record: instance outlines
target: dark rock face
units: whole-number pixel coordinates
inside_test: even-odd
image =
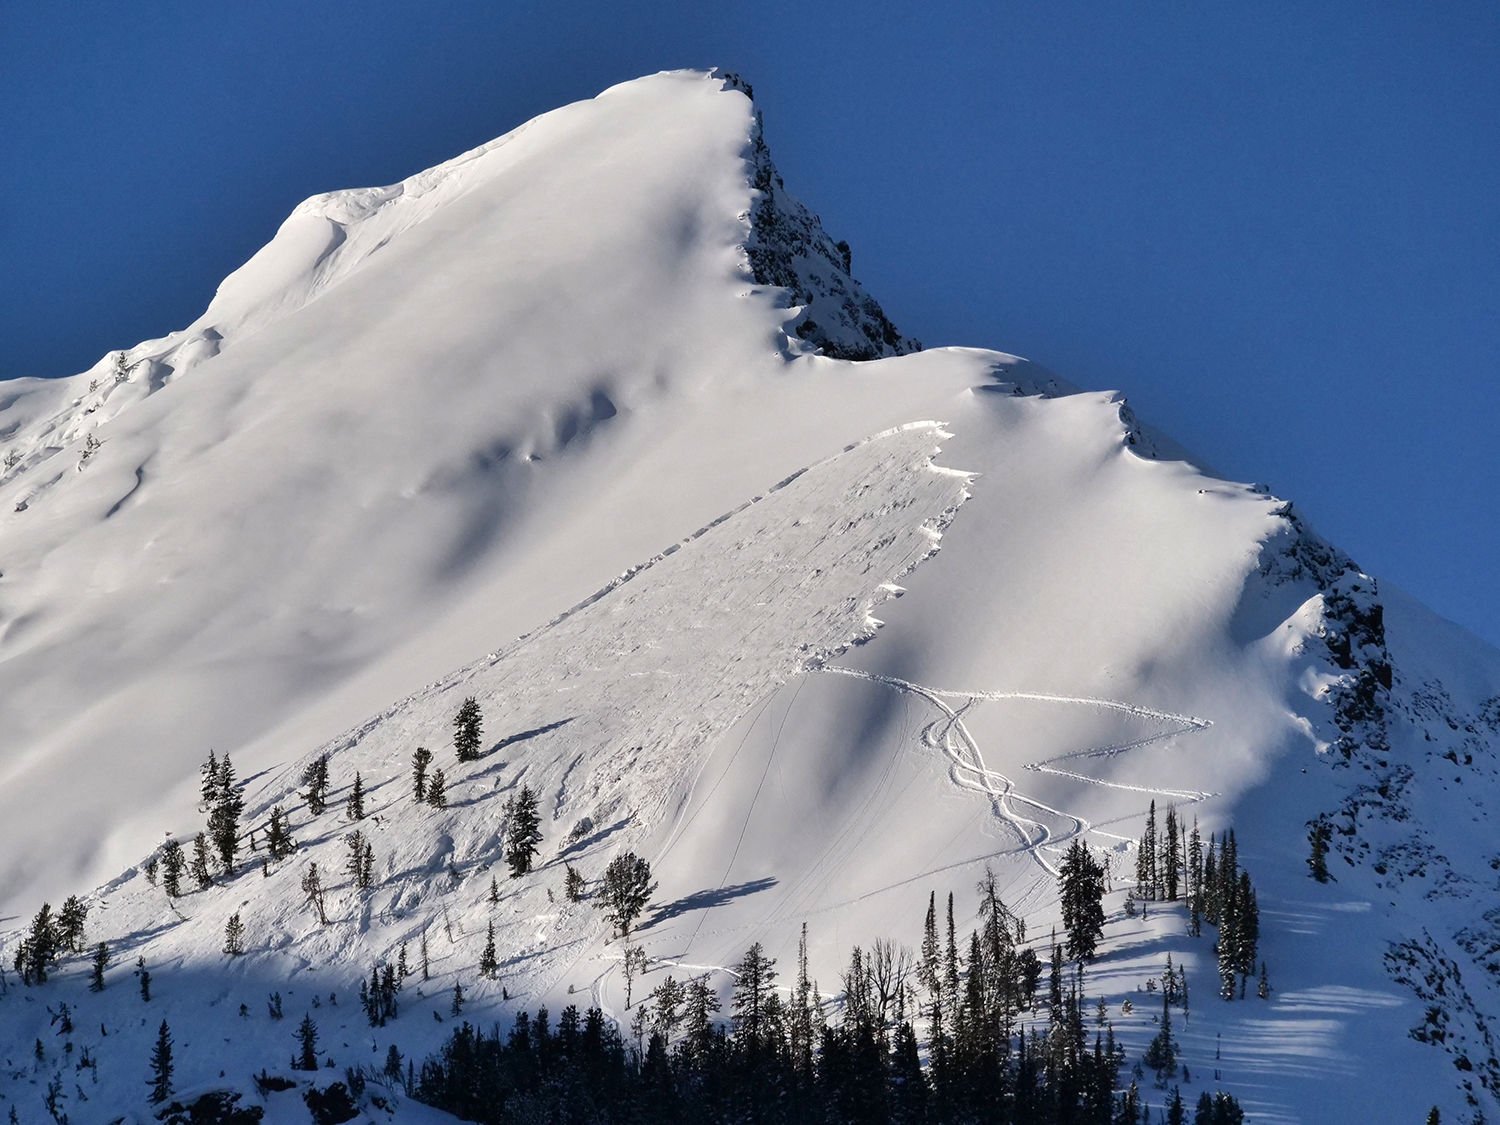
[[[787,192],[764,140],[760,114],[757,110],[750,159],[753,186],[758,194],[750,215],[751,230],[745,250],[756,283],[786,289],[789,304],[803,309],[788,329],[823,354],[838,359],[867,360],[921,351],[921,342],[901,334],[877,302],[851,275],[852,255],[848,242],[835,242],[822,227],[819,219]],[[726,75],[725,84],[753,98],[751,87],[736,75]]]

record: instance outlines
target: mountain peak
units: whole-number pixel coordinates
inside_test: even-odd
[[[1499,783],[1500,657],[1388,594],[1269,495],[1171,458],[1115,394],[1073,391],[1010,356],[974,348],[918,349],[851,276],[851,255],[781,183],[745,82],[680,71],[622,84],[392,186],[327,193],[303,203],[188,328],[67,379],[0,386],[0,827],[0,908],[17,921],[75,893],[89,920],[26,985],[0,989],[0,1098],[19,1093],[29,1121],[95,1061],[71,1121],[105,1121],[136,1109],[160,1021],[178,1033],[180,1086],[282,1112],[267,1079],[330,1098],[327,1070],[284,1072],[292,1023],[304,1015],[358,1097],[424,1115],[381,1062],[432,1058],[455,1028],[586,1006],[625,1040],[654,988],[690,977],[727,999],[747,948],[848,988],[818,1014],[862,1020],[863,949],[900,967],[944,899],[954,903],[952,983],[885,994],[929,1038],[935,999],[968,1027],[1000,1027],[983,950],[1001,947],[1012,1030],[1042,1037],[1074,1024],[1017,965],[1041,966],[1077,920],[1058,883],[1083,848],[1098,867],[1099,956],[1077,977],[1131,1065],[1180,1050],[1187,1069],[1149,1063],[1191,1097],[1230,1090],[1255,1120],[1417,1120],[1436,1100],[1448,1118],[1495,1095],[1495,850],[1482,825]],[[1245,873],[1203,918],[1152,872],[1191,824]],[[626,944],[593,906],[606,871],[647,861],[652,897]],[[161,865],[203,831],[218,850],[168,892]],[[518,803],[536,812],[527,864],[511,865]],[[958,1006],[961,931],[972,931],[974,987]],[[38,947],[14,920],[0,944],[34,967]],[[415,764],[445,773],[444,800],[418,791]],[[108,943],[97,992],[81,948]],[[394,965],[425,965],[394,1004]],[[1327,882],[1310,877],[1309,844],[1324,848]],[[455,720],[478,711],[483,729],[455,740]],[[1185,1019],[1173,1046],[1166,980]],[[1264,997],[1240,998],[1261,959]],[[1008,1035],[986,1059],[1020,1058]],[[212,752],[238,779],[199,769]]]

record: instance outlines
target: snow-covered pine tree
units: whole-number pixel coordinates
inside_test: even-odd
[[[440,767],[433,771],[427,783],[427,802],[430,807],[441,809],[447,807],[446,788],[446,780],[444,772]]]
[[[326,752],[316,758],[303,770],[302,781],[306,789],[303,795],[311,814],[315,816],[320,815],[325,811],[329,784],[329,756]]]
[[[211,749],[209,757],[200,768],[201,779],[200,784],[200,812],[207,813],[216,802],[219,789],[219,765],[215,751]]]
[[[217,793],[208,819],[208,834],[226,875],[232,875],[239,849],[240,821],[244,806],[243,797],[238,786],[230,757],[227,752],[219,764]]]
[[[413,755],[412,764],[413,788],[413,798],[420,803],[426,800],[427,773],[432,760],[432,753],[423,747],[418,747]]]
[[[361,772],[356,771],[354,781],[348,798],[346,802],[346,814],[351,821],[358,821],[363,819],[365,815],[364,794]]]
[[[161,859],[163,889],[169,897],[177,897],[181,895],[181,879],[186,863],[180,843],[175,838],[171,838],[164,844]]]
[[[454,732],[453,740],[457,761],[464,762],[477,760],[480,754],[483,717],[475,696],[470,696],[464,700],[453,721]]]
[[[272,809],[267,830],[267,847],[272,860],[276,861],[291,855],[296,851],[296,842],[291,836],[288,817],[282,805],[278,804]]]
[[[527,786],[523,786],[519,795],[507,801],[504,809],[507,820],[505,858],[514,878],[530,872],[541,838],[537,795]]]
[[[373,853],[362,832],[356,830],[347,834],[345,838],[348,849],[345,871],[351,878],[352,883],[358,890],[369,890],[373,883]]]
[[[194,838],[193,857],[189,865],[189,870],[200,890],[211,886],[213,882],[210,866],[208,842],[204,833],[198,832]]]
[[[244,951],[244,943],[245,929],[239,912],[235,912],[229,918],[226,924],[223,952],[231,957],[242,955]]]
[[[599,907],[613,923],[621,935],[628,935],[632,925],[644,909],[656,888],[649,863],[632,852],[626,852],[614,858],[608,866],[601,880],[598,901]]]
[[[69,895],[57,914],[56,925],[59,942],[69,951],[75,953],[82,952],[82,941],[89,908],[75,895]]]

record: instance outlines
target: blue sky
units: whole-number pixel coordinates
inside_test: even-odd
[[[0,7],[0,377],[79,371],[106,351],[186,325],[302,197],[333,188],[391,182],[501,133],[539,112],[658,68],[722,65],[754,82],[773,152],[791,188],[853,245],[857,272],[903,327],[931,344],[980,344],[1030,356],[1082,386],[1124,389],[1139,412],[1233,478],[1267,482],[1366,567],[1500,644],[1500,501],[1500,386],[1500,7],[1492,3],[1023,4],[946,5],[818,4],[388,3],[121,4],[44,2]]]

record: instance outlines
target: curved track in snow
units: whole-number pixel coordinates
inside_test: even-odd
[[[1157,787],[1106,780],[1056,765],[1081,759],[1105,759],[1180,735],[1200,731],[1213,725],[1208,719],[1163,711],[1113,700],[1042,693],[941,689],[874,672],[815,663],[806,671],[843,675],[881,684],[930,702],[941,714],[921,730],[922,744],[942,751],[951,761],[949,775],[958,786],[986,796],[997,818],[1016,834],[1023,848],[1053,877],[1058,871],[1042,850],[1053,850],[1083,833],[1092,832],[1118,839],[1129,839],[1097,828],[1087,819],[1043,803],[1018,791],[1011,777],[988,766],[979,745],[962,717],[970,708],[983,701],[1016,700],[1092,707],[1168,724],[1168,728],[1128,741],[1075,750],[1023,766],[1028,770],[1053,774],[1089,784],[1167,797],[1193,804],[1215,795],[1208,792]],[[1055,818],[1069,826],[1061,832],[1055,832],[1045,818]],[[1017,808],[1022,805],[1042,815],[1042,820]],[[948,700],[963,700],[956,708]]]

